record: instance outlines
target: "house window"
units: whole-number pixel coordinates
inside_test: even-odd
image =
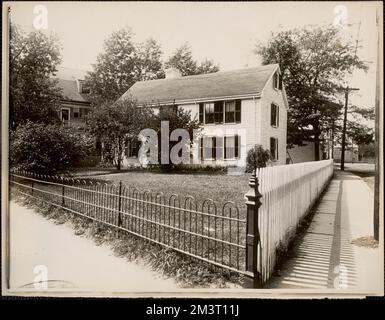
[[[138,157],[138,141],[136,140],[130,140],[128,141],[127,142],[125,152],[126,157]]]
[[[74,108],[73,111],[73,117],[76,118],[80,118],[80,108]]]
[[[206,124],[210,124],[214,123],[214,103],[205,103],[205,122]]]
[[[231,159],[238,158],[240,154],[240,136],[236,135],[234,136],[225,136],[224,139],[225,150],[224,151],[224,158],[227,159]]]
[[[86,94],[90,94],[91,92],[90,87],[86,85],[85,81],[83,80],[78,80],[79,82],[79,93]]]
[[[272,103],[271,106],[271,126],[276,127],[280,126],[279,125],[279,107],[276,105]]]
[[[231,101],[226,101],[225,104],[225,122],[228,123],[239,123],[241,120],[241,100],[235,100]]]
[[[202,159],[215,159],[216,155],[215,145],[216,141],[217,140],[213,137],[203,137],[205,138],[201,138],[201,145],[202,149],[201,156],[202,154]]]
[[[273,79],[273,84],[274,88],[278,90],[282,90],[282,77],[281,75],[278,71],[274,74]]]
[[[200,123],[208,124],[237,123],[241,122],[241,100],[234,100],[230,101],[218,101],[207,103],[199,103],[199,119]]]
[[[278,160],[278,139],[271,137],[270,140],[270,154],[271,160],[275,161]]]
[[[200,146],[199,158],[203,160],[215,160],[222,159],[223,157],[223,138],[221,137],[202,137],[200,140]]]
[[[176,114],[177,112],[177,106],[175,105],[163,105],[165,106],[160,106],[159,112],[166,115],[169,114],[173,113]]]
[[[223,102],[221,101],[217,101],[215,102],[214,103],[214,119],[215,123],[223,123]]]

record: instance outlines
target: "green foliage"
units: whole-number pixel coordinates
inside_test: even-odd
[[[182,76],[194,75],[211,73],[219,71],[219,66],[214,64],[215,63],[211,60],[206,59],[198,65],[197,61],[193,59],[192,54],[191,47],[186,43],[177,49],[172,55],[165,63],[165,67],[168,68],[172,67],[177,69],[181,72]]]
[[[255,145],[253,148],[248,151],[246,161],[246,172],[251,173],[254,169],[264,167],[266,167],[267,162],[268,162],[270,157],[270,153],[269,150],[265,150],[261,145]]]
[[[60,126],[52,124],[35,123],[28,121],[24,124],[20,124],[16,130],[11,133],[10,142],[10,153],[11,167],[15,168],[43,174],[51,174],[59,170],[67,169],[86,154],[87,143],[82,137],[67,130]]]
[[[56,87],[56,81],[51,78],[55,74],[57,65],[61,62],[60,49],[57,38],[52,35],[50,36],[38,31],[31,32],[27,34],[17,27],[11,24],[10,39],[10,60],[9,64],[10,78],[9,90],[10,112],[10,126],[11,130],[15,129],[18,125],[29,121],[51,123],[58,121],[57,112],[61,96],[60,89]]]
[[[104,165],[114,164],[120,171],[124,148],[128,140],[135,138],[142,129],[146,128],[151,121],[153,114],[152,109],[139,107],[134,102],[128,99],[124,100],[120,100],[113,104],[107,103],[97,107],[87,116],[87,122],[89,126],[90,133],[99,138],[103,144],[102,154],[103,152]]]
[[[93,71],[89,73],[86,78],[86,82],[91,89],[91,99],[94,104],[102,104],[107,101],[114,102],[136,82],[142,80],[154,79],[164,77],[161,60],[160,60],[162,52],[159,44],[153,39],[149,39],[143,43],[136,43],[132,40],[134,34],[130,28],[125,28],[114,32],[105,40],[103,52],[98,55],[96,64],[93,65]]]
[[[342,104],[333,101],[340,93],[341,82],[357,68],[367,70],[367,66],[355,55],[355,42],[342,40],[338,29],[331,27],[312,27],[295,29],[273,33],[267,43],[258,45],[255,52],[262,57],[262,64],[279,63],[283,76],[285,87],[289,102],[288,125],[288,143],[301,145],[303,141],[315,141],[315,158],[319,157],[318,148],[320,137],[331,128],[332,120],[338,118],[341,114]]]

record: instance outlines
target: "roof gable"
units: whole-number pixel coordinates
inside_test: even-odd
[[[192,76],[186,76],[178,78],[141,81],[134,84],[120,99],[131,98],[135,100],[140,104],[156,104],[179,103],[203,100],[214,98],[253,95],[260,95],[266,83],[277,68],[279,64],[272,64],[259,67],[242,69],[231,71],[222,71],[208,74]]]
[[[62,92],[63,96],[66,100],[80,102],[88,102],[88,101],[85,96],[79,93],[77,84],[75,80],[70,80],[58,79],[58,81],[57,86],[62,89]]]

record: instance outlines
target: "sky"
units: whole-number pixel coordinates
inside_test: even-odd
[[[92,64],[96,62],[96,57],[103,49],[103,41],[114,31],[127,26],[132,27],[135,41],[140,42],[152,37],[161,44],[165,59],[177,48],[187,41],[191,46],[194,58],[200,61],[206,58],[212,59],[219,64],[221,70],[229,70],[260,65],[260,60],[253,52],[256,42],[266,42],[272,32],[310,25],[323,25],[343,21],[350,24],[342,30],[343,37],[358,39],[361,47],[357,51],[359,58],[370,62],[369,72],[357,71],[348,81],[348,85],[360,88],[359,92],[351,94],[351,103],[365,107],[374,106],[377,41],[376,10],[381,4],[377,2],[355,2],[185,2],[20,2],[8,3],[11,7],[11,20],[26,30],[32,30],[36,15],[33,10],[36,5],[43,4],[47,9],[48,18],[47,31],[54,31],[58,36],[62,46],[63,67],[87,70],[92,70]]]

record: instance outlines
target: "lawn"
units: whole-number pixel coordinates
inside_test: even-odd
[[[248,183],[249,175],[239,175],[235,176],[222,174],[168,174],[152,172],[132,172],[117,173],[104,175],[98,175],[94,177],[87,177],[90,179],[94,178],[100,180],[117,184],[121,181],[128,186],[137,188],[140,190],[148,190],[156,192],[162,192],[167,195],[176,194],[180,195],[184,197],[189,195],[194,197],[200,204],[207,198],[214,200],[218,205],[223,204],[228,201],[234,201],[237,205],[241,212],[246,209],[244,195],[248,189]]]

